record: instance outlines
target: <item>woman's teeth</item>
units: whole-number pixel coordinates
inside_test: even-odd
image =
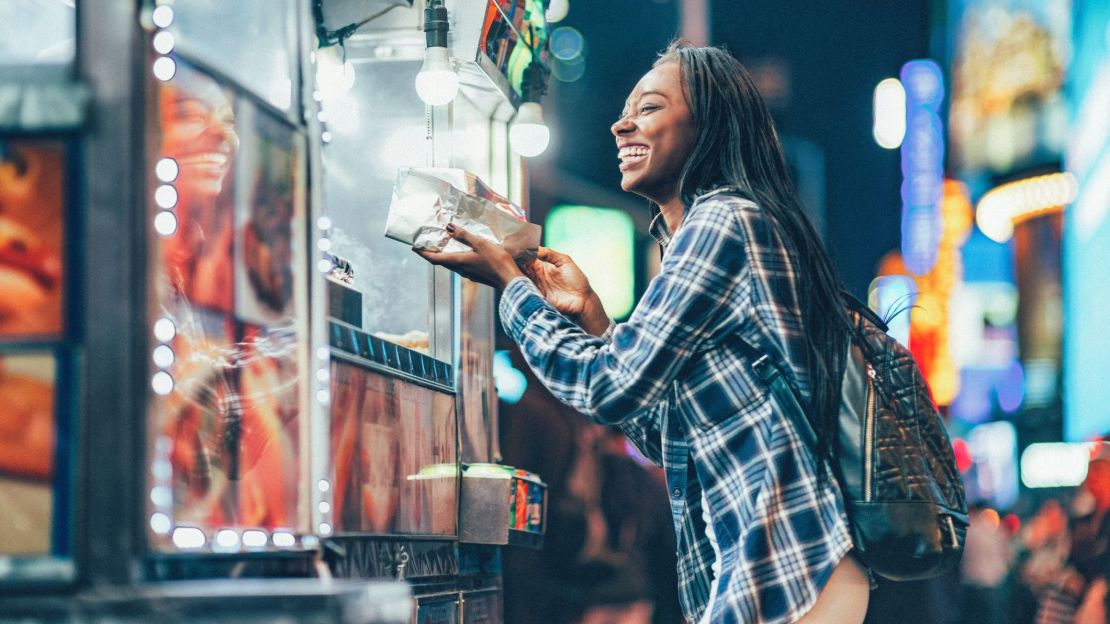
[[[618,155],[618,158],[623,162],[633,162],[641,160],[647,155],[649,148],[644,146],[629,146],[620,148]]]

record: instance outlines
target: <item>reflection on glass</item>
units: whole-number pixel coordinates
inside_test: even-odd
[[[496,408],[496,398],[492,379],[494,343],[493,318],[494,294],[491,288],[466,280],[462,280],[462,348],[460,356],[460,390],[462,398],[461,431],[461,443],[462,461],[469,463],[487,463],[493,461],[492,432],[495,420],[493,412]]]
[[[55,434],[53,407],[54,403],[55,363],[51,355],[0,355],[0,474],[0,557],[7,555],[44,555],[51,552]]]
[[[153,405],[151,468],[152,512],[166,515],[175,527],[182,524],[203,527],[210,541],[219,527],[301,528],[301,439],[304,422],[299,389],[304,297],[296,269],[306,261],[292,242],[300,237],[303,208],[299,144],[292,128],[195,68],[183,63],[174,79],[158,87],[161,148],[149,161],[153,177],[157,164],[171,158],[177,164],[175,212],[180,226],[169,236],[158,239],[160,266],[155,285],[155,318],[165,318],[174,331],[155,331],[155,338],[172,348],[173,357],[151,358],[173,378],[172,389]],[[152,530],[167,547],[170,535],[160,517]]]
[[[0,5],[0,73],[19,68],[30,70],[31,65],[37,68],[34,72],[28,71],[20,78],[41,75],[41,66],[46,65],[67,65],[73,62],[75,55],[76,14],[75,10],[76,0],[4,0]]]
[[[332,366],[331,467],[335,531],[341,533],[454,535],[456,531],[457,491],[456,437],[453,397],[399,381],[345,363],[335,362]]]
[[[5,141],[0,138],[0,339],[37,337],[45,335],[57,336],[61,333],[63,285],[62,262],[63,236],[62,218],[63,204],[64,155],[62,146],[55,142],[29,141]]]
[[[225,0],[191,0],[175,4],[171,30],[177,37],[177,46],[184,54],[213,68],[246,87],[257,95],[280,109],[287,110],[291,107],[295,74],[294,53],[296,49],[294,0],[239,0],[230,3]]]
[[[363,329],[418,350],[427,350],[432,322],[431,266],[404,245],[385,238],[385,223],[398,167],[427,165],[424,106],[412,88],[398,89],[395,85],[408,84],[419,68],[419,62],[378,62],[354,65],[357,75],[351,92],[326,95],[323,104],[328,127],[334,138],[324,150],[326,211],[333,224],[331,231],[332,253],[349,262],[354,270],[353,288],[363,294]]]

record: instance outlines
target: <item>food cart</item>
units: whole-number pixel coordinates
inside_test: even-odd
[[[182,616],[203,611],[220,621],[293,611],[346,621],[500,622],[500,547],[543,545],[545,488],[538,476],[498,464],[496,396],[493,384],[494,292],[427,263],[382,232],[399,170],[410,166],[458,169],[521,207],[527,194],[525,166],[509,146],[509,124],[520,105],[528,65],[543,63],[547,26],[537,0],[456,0],[428,5],[402,0],[147,0],[140,2],[15,0],[0,15],[23,34],[0,47],[0,172],[0,300],[25,302],[0,311],[0,399],[6,405],[1,434],[0,500],[0,579],[0,611],[63,620],[95,613],[141,621],[162,610]],[[415,84],[429,56],[443,69],[443,48],[458,91],[450,103],[425,104]]]

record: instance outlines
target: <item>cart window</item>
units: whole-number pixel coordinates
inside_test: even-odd
[[[0,5],[0,79],[12,78],[21,81],[63,78],[72,65],[75,57],[76,39],[76,0],[4,0]]]
[[[177,37],[176,49],[183,55],[213,69],[282,110],[290,110],[293,103],[293,85],[297,84],[295,4],[293,0],[194,0],[173,4],[174,16],[169,30]]]
[[[306,434],[305,398],[301,392],[306,315],[306,259],[303,245],[304,195],[302,140],[294,128],[210,75],[182,62],[174,78],[158,87],[158,146],[149,164],[152,191],[151,222],[155,244],[151,318],[152,333],[149,462],[149,530],[155,547],[166,550],[236,551],[268,546],[293,546],[284,535],[306,531],[303,441]],[[262,545],[248,543],[247,531],[266,535]]]
[[[411,251],[409,246],[384,237],[386,220],[399,167],[427,165],[430,151],[426,137],[425,108],[411,84],[421,64],[417,61],[380,61],[349,64],[343,71],[354,73],[349,90],[325,87],[323,105],[330,142],[324,147],[325,185],[325,211],[332,224],[330,235],[331,253],[349,263],[353,271],[352,287],[362,295],[362,330],[417,351],[442,357],[442,346],[432,345],[436,300],[431,265]],[[442,305],[450,305],[444,296]]]

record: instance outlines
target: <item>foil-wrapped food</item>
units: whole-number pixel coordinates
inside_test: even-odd
[[[501,245],[521,264],[534,260],[540,242],[541,226],[527,222],[523,211],[508,200],[494,192],[473,174],[459,169],[435,168],[405,168],[400,170],[395,186],[386,225],[385,236],[421,249],[451,252],[468,251],[469,247],[447,235],[446,226],[453,223],[476,235]]]

